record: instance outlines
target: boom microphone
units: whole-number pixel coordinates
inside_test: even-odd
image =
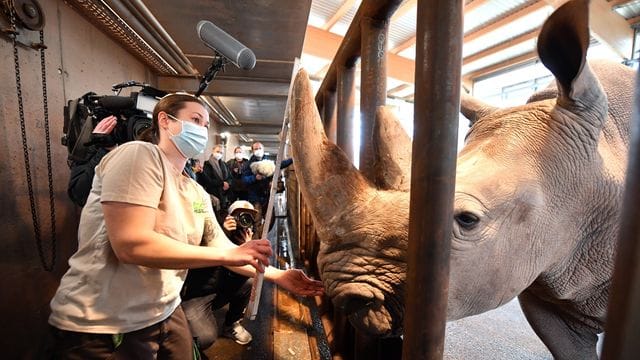
[[[238,67],[247,70],[254,68],[256,61],[255,54],[248,48],[208,20],[201,20],[197,25],[197,32],[199,37],[204,43],[207,46],[226,58]]]

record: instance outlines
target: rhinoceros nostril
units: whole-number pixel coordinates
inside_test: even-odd
[[[364,308],[366,308],[373,304],[373,300],[371,299],[361,297],[357,296],[352,296],[347,299],[340,308],[341,308],[343,312],[347,315],[352,314]]]

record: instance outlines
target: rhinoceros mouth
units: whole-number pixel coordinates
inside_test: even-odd
[[[393,294],[383,292],[377,289],[373,290],[369,284],[357,283],[349,283],[342,286],[333,298],[334,305],[347,316],[351,324],[357,329],[377,337],[384,337],[399,336],[402,332],[402,312],[398,302]]]

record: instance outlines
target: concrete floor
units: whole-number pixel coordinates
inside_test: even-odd
[[[478,315],[447,323],[445,343],[445,354],[444,359],[451,360],[525,360],[545,360],[553,358],[547,349],[528,324],[520,308],[518,301],[514,300],[497,309]]]

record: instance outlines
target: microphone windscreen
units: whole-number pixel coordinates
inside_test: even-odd
[[[205,45],[214,50],[232,62],[238,67],[246,70],[250,70],[255,66],[256,60],[255,54],[248,48],[218,27],[209,21],[201,20],[197,25],[197,31],[199,38],[203,41]]]

